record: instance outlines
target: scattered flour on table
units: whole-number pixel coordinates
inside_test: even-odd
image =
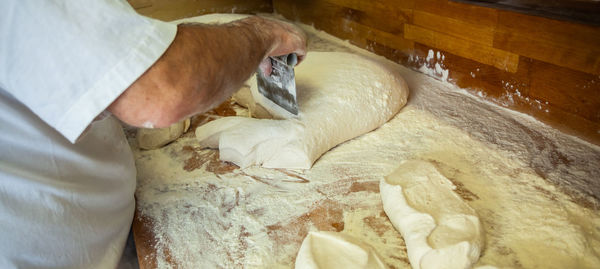
[[[333,231],[349,235],[370,245],[380,254],[384,263],[399,268],[410,268],[404,243],[383,212],[378,186],[380,179],[389,174],[404,160],[412,159],[428,161],[457,186],[456,191],[479,215],[485,234],[485,246],[477,265],[491,264],[500,267],[547,268],[600,268],[600,214],[594,201],[583,198],[600,194],[595,188],[600,170],[600,149],[575,138],[564,135],[525,116],[480,102],[451,86],[402,67],[391,64],[400,71],[412,90],[408,105],[392,120],[380,128],[336,147],[323,155],[310,170],[303,171],[268,169],[253,167],[239,169],[219,162],[215,151],[197,149],[197,141],[192,137],[186,136],[163,148],[149,151],[139,151],[132,142],[138,170],[137,205],[142,215],[152,221],[156,242],[158,267],[164,268],[174,267],[172,262],[183,268],[217,267],[236,268],[291,268],[304,236],[310,231]],[[360,54],[369,54],[307,27],[312,50],[354,51]],[[560,190],[580,190],[588,184],[589,192],[573,198]]]

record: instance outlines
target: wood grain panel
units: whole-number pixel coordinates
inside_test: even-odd
[[[369,40],[378,43],[391,48],[400,50],[406,53],[410,53],[413,48],[414,42],[403,38],[402,35],[397,35],[371,28],[356,22],[348,20],[344,20],[348,26],[351,32],[356,32],[360,38],[365,40],[365,48]]]
[[[592,74],[600,74],[600,27],[589,26],[520,14],[512,12],[499,11],[498,24],[494,39],[494,47],[553,64]]]
[[[489,26],[468,23],[464,21],[434,14],[421,11],[414,11],[413,16],[413,24],[425,28],[450,35],[456,37],[468,40],[472,42],[482,44],[491,47],[493,46],[494,28]]]
[[[588,74],[570,69],[539,61],[534,61],[531,70],[531,87],[530,96],[542,100],[546,101],[564,111],[579,115],[591,121],[600,123],[600,76]]]
[[[365,23],[373,25],[374,19],[367,19],[366,12],[353,9],[349,6],[357,7],[359,5],[350,3],[345,6],[338,5],[328,1],[308,1],[297,2],[286,0],[275,0],[274,6],[278,12],[288,18],[300,21],[307,24],[312,24],[318,29],[323,30],[342,39],[348,40],[352,43],[363,48],[367,48],[370,43],[374,42],[393,49],[404,51],[407,53],[413,48],[413,42],[402,37],[404,16],[398,20],[399,25],[387,27],[398,34],[391,33],[365,24]],[[395,29],[400,26],[402,29]]]
[[[477,61],[465,58],[436,48],[417,43],[416,42],[414,54],[419,56],[420,62],[414,62],[410,63],[411,67],[418,68],[424,64],[424,60],[430,50],[441,53],[445,58],[441,61],[435,59],[429,64],[434,65],[436,61],[450,69],[449,74],[449,80],[461,88],[473,90],[475,92],[481,92],[484,98],[511,106],[508,96],[527,96],[530,87],[529,76],[529,71],[531,60],[526,58],[519,60],[519,67],[517,72],[513,73],[502,70],[490,65],[483,64]]]
[[[405,65],[408,65],[409,54],[405,52],[407,51],[392,48],[371,40],[367,40],[366,49],[376,54],[383,56],[391,61]]]
[[[289,19],[307,24],[312,25],[316,28],[337,36],[342,33],[346,36],[348,36],[348,29],[344,29],[344,18],[350,19],[354,16],[355,10],[343,7],[324,1],[298,1],[298,2],[290,0],[273,0],[273,8],[280,14]]]
[[[366,26],[393,34],[401,34],[403,31],[403,26],[404,22],[410,21],[412,10],[410,9],[412,0],[410,1],[395,1],[393,5],[390,1],[380,0],[371,1],[351,0],[325,0],[325,1],[338,6],[348,8],[356,12],[356,16],[352,16],[352,20]]]
[[[498,18],[498,27],[503,28],[507,28],[507,30],[517,31],[520,35],[529,35],[533,36],[537,39],[565,45],[570,45],[576,47],[584,47],[596,44],[600,46],[600,35],[598,35],[600,29],[598,27],[538,17],[511,12],[505,11],[499,11]]]
[[[441,53],[445,59],[439,63],[445,66],[450,66],[449,80],[477,96],[502,106],[531,115],[543,122],[566,133],[578,136],[596,144],[600,144],[600,120],[598,120],[600,109],[600,77],[579,72],[549,64],[525,57],[519,57],[519,67],[517,73],[506,72],[490,66],[421,44],[415,43],[415,55],[419,56],[420,62],[409,62],[405,65],[416,68],[424,64],[424,59],[430,50]],[[589,113],[597,118],[583,117],[583,113]],[[571,88],[575,85],[580,85],[576,88]],[[434,58],[433,63],[438,60]]]
[[[339,0],[309,1],[274,0],[273,4],[278,13],[282,14],[288,18],[306,23],[324,26],[332,22],[336,22],[343,23],[344,21],[336,20],[344,18],[347,21],[353,21],[374,29],[392,34],[401,34],[403,30],[403,24],[410,19],[412,11],[393,6],[386,7],[381,5],[382,0],[375,1],[374,3],[354,0],[350,1]],[[335,34],[335,32],[330,33]]]
[[[424,11],[429,13],[459,20],[472,24],[488,27],[495,27],[497,20],[497,10],[489,8],[454,2],[451,2],[447,0],[419,0],[415,2],[415,11]]]
[[[541,0],[500,0],[493,1],[487,0],[452,0],[450,1],[462,2],[474,5],[486,6],[487,7],[507,10],[525,14],[550,18],[565,21],[569,21],[591,25],[600,26],[600,1],[596,0],[569,0],[555,1]]]
[[[211,13],[247,13],[270,12],[274,11],[270,0],[248,0],[244,1],[236,0],[205,0],[201,1],[189,0],[128,0],[138,13],[147,16],[165,21],[169,21],[187,17],[191,17]]]
[[[394,10],[411,10],[414,8],[415,2],[420,0],[372,0],[368,1],[360,0],[324,0],[341,6],[348,7],[360,10],[370,11],[377,10],[387,11]]]
[[[409,24],[405,24],[405,38],[420,43],[452,53],[465,58],[477,61],[481,63],[494,66],[502,70],[505,70],[513,73],[517,72],[519,56],[515,54],[472,42],[445,34]]]

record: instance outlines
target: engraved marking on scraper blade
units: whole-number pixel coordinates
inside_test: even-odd
[[[257,84],[259,93],[294,115],[298,115],[298,108],[296,94],[295,76],[293,67],[297,64],[297,57],[294,53],[287,55],[274,57],[270,57],[272,65],[272,72],[270,76],[265,76],[259,68],[257,74]]]

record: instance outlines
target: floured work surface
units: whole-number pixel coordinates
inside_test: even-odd
[[[600,214],[593,196],[599,197],[600,149],[575,138],[563,135],[525,116],[480,102],[458,89],[397,65],[412,90],[408,104],[399,114],[381,128],[340,145],[324,154],[309,171],[267,169],[252,167],[242,170],[233,165],[218,161],[218,151],[199,149],[192,130],[177,141],[159,150],[138,151],[132,139],[138,170],[137,215],[134,221],[134,230],[141,268],[201,268],[205,267],[246,268],[291,268],[304,236],[310,231],[335,231],[348,234],[372,246],[390,268],[410,268],[404,242],[383,211],[379,189],[379,180],[390,173],[404,160],[415,159],[428,161],[457,186],[456,192],[479,214],[485,234],[486,245],[477,265],[488,265],[531,268],[598,268],[600,248]],[[323,34],[310,31],[309,37],[311,50],[353,50]],[[218,114],[231,115],[235,113],[229,104],[220,107]],[[219,116],[206,115],[195,119],[196,123]],[[577,190],[587,191],[586,196]]]

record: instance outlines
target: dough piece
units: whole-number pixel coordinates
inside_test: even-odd
[[[480,251],[484,243],[483,231],[476,212],[468,205],[452,190],[456,188],[452,182],[438,172],[432,164],[424,161],[406,161],[391,174],[381,181],[380,188],[384,209],[395,228],[400,232],[405,240],[410,263],[414,269],[445,268],[469,268],[479,259]]]
[[[362,242],[355,238],[345,234],[333,232],[310,232],[304,240],[301,246],[295,262],[295,268],[299,269],[338,268],[352,269],[365,268],[386,268],[381,259],[372,247]]]
[[[247,108],[249,112],[249,116],[253,118],[266,119],[272,119],[273,117],[263,106],[255,102],[253,95],[251,91],[251,85],[255,85],[252,87],[257,89],[257,85],[256,76],[252,76],[245,84],[245,85],[232,96],[232,99],[238,104],[242,106]]]
[[[260,165],[269,168],[309,169],[315,160],[334,146],[379,127],[397,113],[406,103],[408,95],[408,88],[404,80],[395,72],[374,61],[358,55],[338,52],[310,52],[303,63],[295,68],[296,76],[297,95],[300,112],[297,117],[285,120],[256,119],[237,117],[228,117],[210,122],[196,129],[196,136],[202,146],[214,148],[219,148],[221,160],[232,162],[243,168],[252,165]]]
[[[146,149],[155,149],[163,146],[173,141],[181,136],[185,132],[189,129],[191,123],[190,118],[182,121],[165,128],[156,128],[152,129],[142,128],[138,129],[136,136],[139,148]]]

